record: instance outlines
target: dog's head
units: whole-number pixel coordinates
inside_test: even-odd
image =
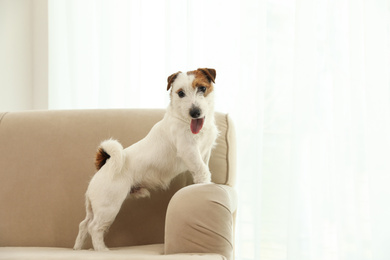
[[[179,72],[173,74],[168,77],[167,91],[171,89],[171,101],[172,113],[181,119],[189,122],[191,131],[195,134],[199,133],[202,128],[204,123],[207,118],[211,119],[214,112],[214,92],[213,94],[216,72],[214,69],[206,68],[200,68],[194,71],[190,71],[185,73]]]

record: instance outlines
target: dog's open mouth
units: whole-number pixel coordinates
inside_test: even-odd
[[[198,134],[202,128],[204,123],[204,119],[206,118],[200,118],[196,119],[192,119],[191,122],[191,130],[193,134]]]

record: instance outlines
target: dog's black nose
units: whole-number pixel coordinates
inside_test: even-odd
[[[200,117],[201,113],[201,112],[200,108],[193,106],[190,110],[190,115],[192,118],[196,118]]]

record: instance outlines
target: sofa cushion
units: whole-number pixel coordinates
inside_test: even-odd
[[[13,260],[11,259],[38,260],[53,260],[57,259],[76,260],[87,260],[91,259],[96,260],[103,260],[107,259],[112,260],[220,260],[227,259],[222,256],[215,254],[185,254],[163,255],[164,248],[164,244],[152,244],[154,245],[149,245],[129,247],[113,248],[107,252],[99,252],[88,250],[75,251],[67,248],[47,247],[0,247],[0,259],[6,259]]]

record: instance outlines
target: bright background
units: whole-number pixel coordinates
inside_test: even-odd
[[[237,190],[240,195],[236,234],[236,259],[359,260],[390,260],[390,78],[390,0],[172,0],[94,0],[0,0],[0,110],[115,108],[165,108],[169,101],[166,85],[167,76],[175,72],[205,67],[216,68],[216,110],[229,113],[235,122],[238,142]]]

